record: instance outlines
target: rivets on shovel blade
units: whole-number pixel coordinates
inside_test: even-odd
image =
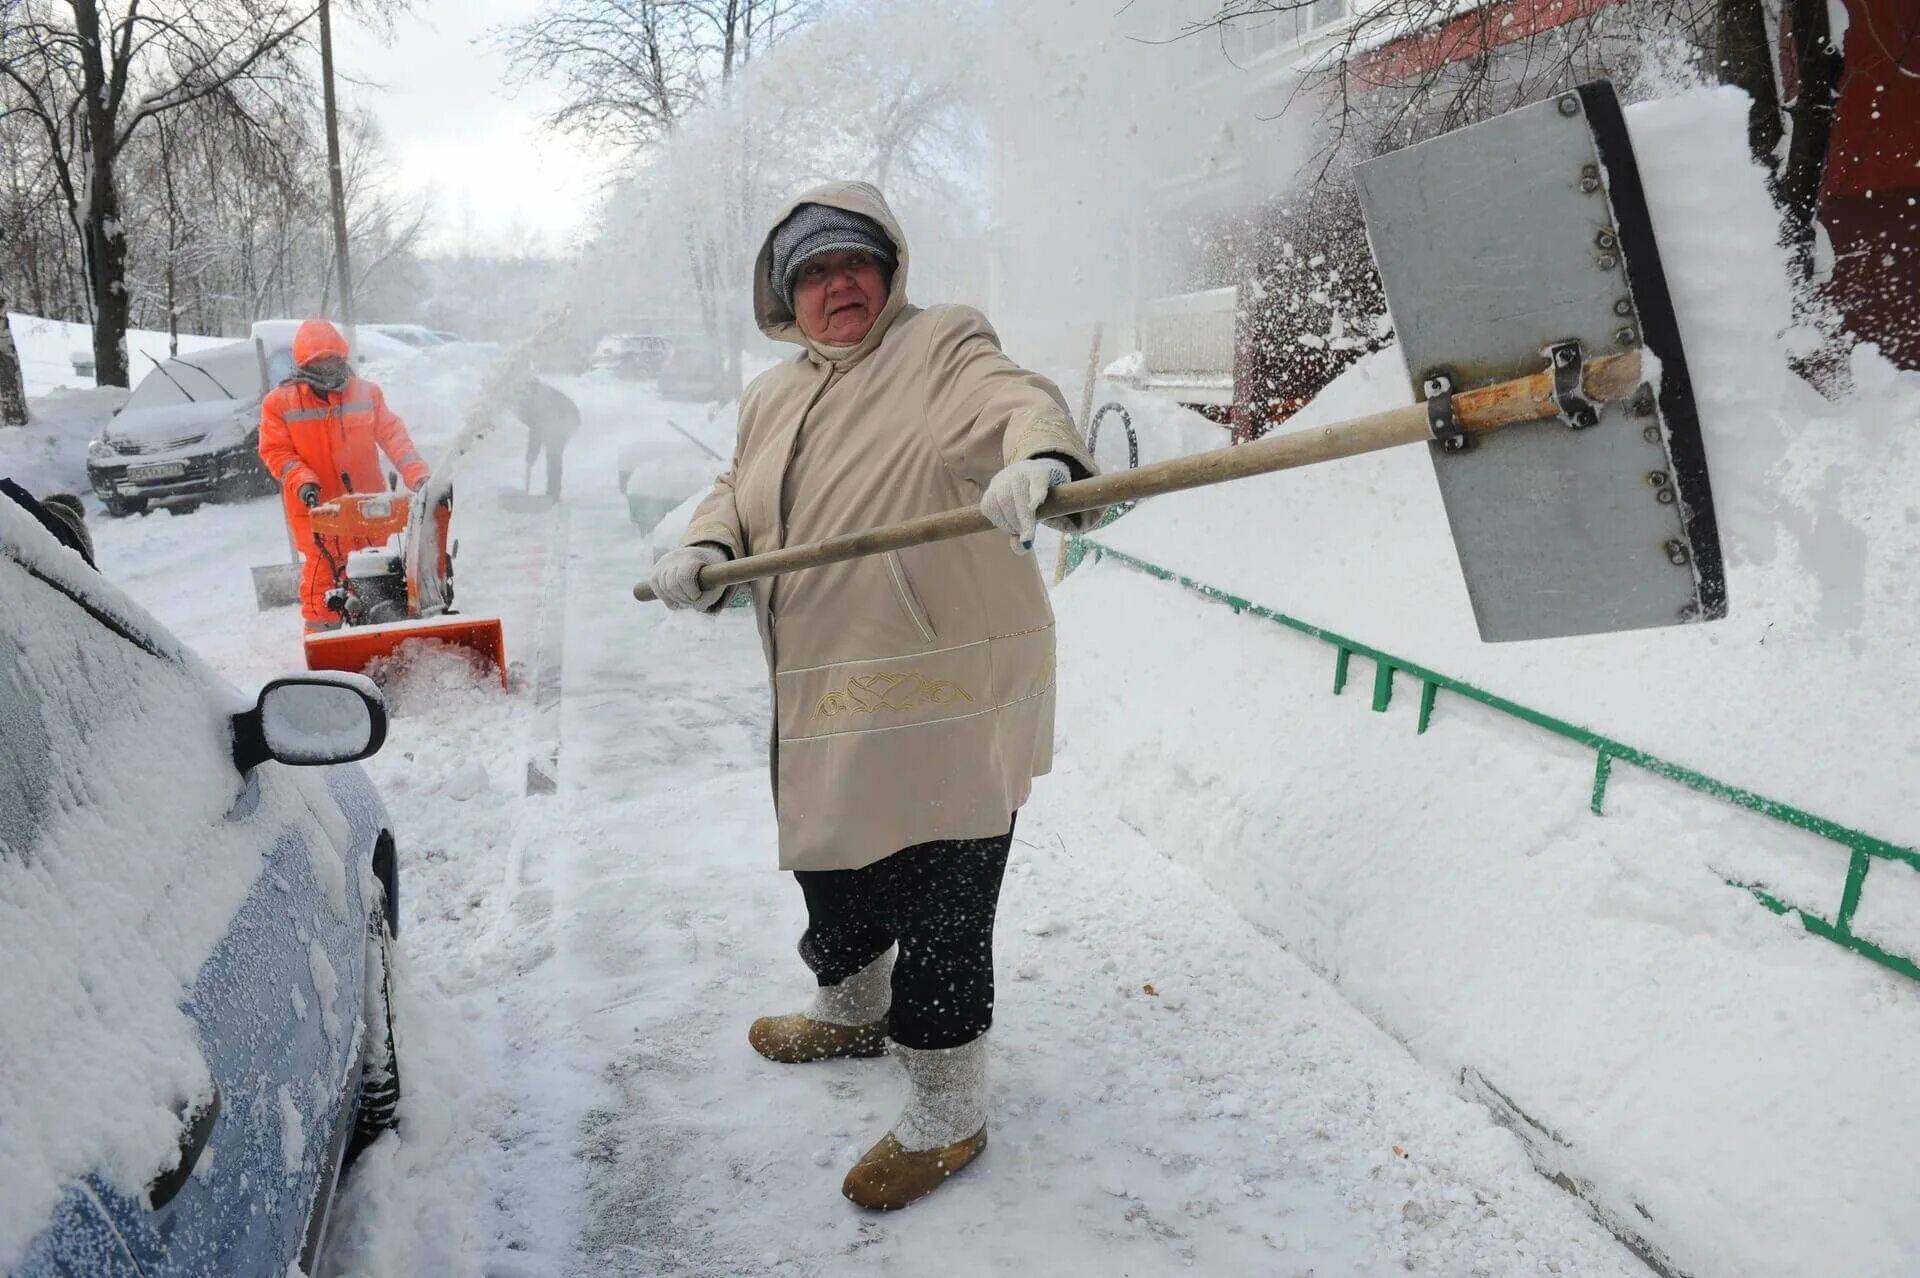
[[[1665,550],[1670,563],[1677,566],[1685,565],[1690,562],[1690,554],[1686,544],[1678,539],[1665,542]]]
[[[1642,432],[1643,438],[1646,442],[1657,445],[1662,443],[1661,431],[1658,425],[1647,425]]]
[[[1601,182],[1597,166],[1589,164],[1582,167],[1579,186],[1582,191],[1589,194],[1596,193],[1600,188]]]
[[[1558,108],[1561,115],[1570,117],[1578,114],[1580,109],[1580,102],[1577,94],[1569,93],[1561,97],[1558,102]]]
[[[1637,332],[1631,327],[1624,327],[1616,331],[1614,336],[1617,343],[1622,346],[1633,346],[1637,341]]]
[[[1612,312],[1617,316],[1624,317],[1632,316],[1632,304],[1630,299],[1622,298],[1615,301]]]
[[[1617,246],[1617,238],[1610,229],[1602,229],[1597,234],[1595,240],[1596,246],[1604,251],[1611,251]]]
[[[1654,471],[1648,473],[1644,479],[1650,488],[1661,489],[1666,487],[1669,477],[1664,471]]]

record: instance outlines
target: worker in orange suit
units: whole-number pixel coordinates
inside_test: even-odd
[[[317,546],[311,532],[309,514],[313,506],[349,493],[374,493],[388,490],[378,454],[384,452],[410,490],[419,491],[430,473],[400,418],[389,409],[378,384],[352,374],[345,339],[330,321],[314,318],[301,323],[293,344],[294,373],[262,400],[258,451],[279,486],[293,540],[302,555],[301,606],[308,632],[335,629],[342,620],[325,599],[349,553],[362,545],[349,543]]]

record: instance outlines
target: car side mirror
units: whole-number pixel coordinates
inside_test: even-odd
[[[387,728],[386,704],[378,688],[365,677],[347,673],[326,672],[271,680],[262,690],[255,708],[232,717],[235,764],[243,774],[270,760],[293,766],[318,766],[354,762],[371,756],[384,744]]]

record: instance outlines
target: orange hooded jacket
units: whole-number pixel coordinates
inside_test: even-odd
[[[378,454],[392,460],[408,488],[417,488],[430,473],[401,420],[388,407],[378,384],[353,376],[339,392],[324,397],[305,382],[287,381],[270,392],[262,402],[258,452],[279,485],[294,543],[307,561],[302,588],[303,608],[309,621],[335,619],[324,606],[324,594],[333,584],[331,571],[314,550],[307,509],[297,494],[309,482],[318,486],[322,503],[349,492],[382,492],[388,488]],[[293,352],[297,366],[328,355],[347,356],[347,345],[333,325],[323,320],[308,320],[298,329]]]

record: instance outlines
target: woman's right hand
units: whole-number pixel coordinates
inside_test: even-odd
[[[707,567],[727,561],[730,556],[726,550],[716,545],[703,543],[674,549],[657,561],[650,579],[651,588],[658,599],[671,610],[694,609],[703,611],[711,609],[719,600],[726,587],[700,588],[699,573]]]

